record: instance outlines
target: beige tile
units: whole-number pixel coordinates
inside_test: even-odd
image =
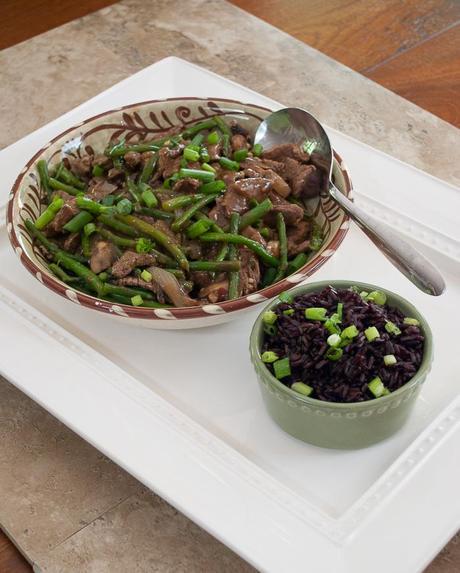
[[[5,380],[0,377],[0,524],[12,535],[19,546],[32,560],[36,560],[64,539],[134,493],[140,491],[142,486],[133,478],[80,438]]]
[[[79,570],[88,573],[172,573],[248,573],[255,570],[234,553],[201,529],[154,494],[146,492],[132,496],[51,551],[41,562],[41,570],[45,573],[74,573]]]

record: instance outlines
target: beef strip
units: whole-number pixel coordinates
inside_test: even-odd
[[[130,276],[125,277],[121,278],[114,281],[116,285],[122,286],[142,288],[150,291],[154,293],[158,301],[163,304],[165,303],[165,298],[162,289],[154,282],[147,282],[138,277]]]
[[[110,267],[117,257],[115,247],[110,242],[102,240],[97,240],[93,242],[92,246],[90,262],[90,267],[93,272],[97,274],[105,270]]]
[[[46,227],[46,236],[53,236],[61,232],[65,224],[69,222],[79,211],[78,207],[76,205],[76,197],[70,195],[62,191],[57,191],[54,195],[60,196],[65,202],[52,221]]]
[[[80,158],[75,158],[71,156],[66,156],[66,162],[68,162],[69,167],[72,172],[78,177],[85,177],[89,176],[92,168],[92,156],[86,155]]]
[[[250,177],[252,178],[243,179],[236,181],[230,187],[225,196],[230,192],[235,192],[249,200],[250,199],[254,199],[258,201],[261,201],[267,197],[267,193],[272,189],[272,182],[262,177]]]
[[[277,173],[271,169],[263,167],[259,165],[253,165],[253,167],[245,169],[244,174],[245,172],[246,177],[255,177],[260,176],[268,180],[272,183],[272,187],[275,192],[282,197],[287,198],[291,193],[291,189],[287,182]]]
[[[290,183],[292,191],[294,197],[300,197],[309,198],[317,196],[320,192],[323,181],[323,174],[313,165],[309,165],[301,164],[295,160],[288,157],[285,162],[284,178]]]
[[[218,161],[221,155],[222,149],[222,144],[223,143],[219,142],[215,144],[209,144],[207,147],[208,153],[210,157],[210,161]]]
[[[244,236],[259,243],[260,244],[264,247],[267,245],[265,240],[262,236],[258,230],[251,226],[248,226],[240,233]]]
[[[188,258],[194,260],[198,260],[202,258],[202,243],[198,240],[190,240],[184,238],[182,241],[182,247],[185,253]]]
[[[174,185],[172,189],[174,193],[179,195],[188,194],[192,194],[196,193],[201,185],[201,183],[198,179],[190,178],[185,178],[183,179],[179,179]]]
[[[70,252],[75,252],[79,246],[80,244],[80,235],[78,232],[74,232],[67,236],[63,243],[63,249]]]
[[[175,172],[179,171],[180,167],[181,159],[180,155],[184,146],[177,146],[176,148],[170,149],[166,147],[161,148],[159,152],[158,167],[158,171],[165,179],[171,177]]]
[[[272,227],[276,226],[276,214],[282,212],[286,225],[295,225],[303,219],[304,211],[302,207],[293,203],[290,203],[283,199],[275,193],[270,192],[269,197],[272,202],[273,206],[272,210],[264,217],[264,222],[268,225]]]
[[[132,251],[125,251],[122,255],[112,266],[112,275],[116,278],[123,278],[130,274],[136,267],[142,267],[152,265],[156,263],[156,257],[147,253],[139,253]]]
[[[231,120],[230,125],[230,127],[232,134],[239,134],[243,135],[247,138],[249,136],[249,132],[235,120]]]
[[[264,151],[262,158],[276,161],[285,162],[286,158],[291,158],[299,162],[306,162],[310,160],[310,156],[301,149],[300,146],[292,143],[287,143],[275,146],[268,150]]]
[[[274,171],[278,174],[282,176],[284,168],[284,163],[280,161],[276,161],[263,158],[253,157],[254,158],[248,157],[244,161],[240,163],[240,167],[244,169],[255,169],[253,170],[262,169],[270,169]]]
[[[99,202],[105,197],[111,194],[116,191],[118,187],[104,179],[94,179],[90,181],[87,193],[86,191],[86,196],[94,201]]]
[[[221,281],[213,282],[200,290],[198,295],[200,299],[209,301],[209,303],[215,303],[223,301],[227,299],[228,295],[228,280],[226,279]]]
[[[106,169],[112,166],[113,165],[112,160],[111,158],[103,154],[98,154],[93,157],[92,165],[95,166],[99,166]]]
[[[226,207],[222,203],[222,199],[216,199],[216,205],[210,210],[208,214],[209,218],[213,220],[216,224],[224,230],[228,228],[230,216],[227,211]]]
[[[244,247],[239,249],[241,266],[239,274],[240,278],[239,284],[240,296],[244,296],[257,290],[260,279],[260,268],[257,256],[250,250]]]
[[[233,151],[236,151],[242,149],[246,149],[248,148],[248,144],[247,140],[245,136],[241,134],[235,134],[231,136],[231,146]]]
[[[124,155],[124,159],[126,163],[130,169],[135,169],[140,165],[141,161],[141,154],[138,152],[133,151],[129,151]]]
[[[124,178],[124,172],[122,169],[118,169],[118,168],[113,167],[108,171],[107,176],[107,178],[112,181],[118,180]]]
[[[229,218],[233,212],[242,213],[246,212],[249,208],[248,201],[246,197],[231,186],[223,196],[215,201],[220,203],[221,205],[225,207],[226,213]]]
[[[287,232],[288,256],[291,257],[308,250],[310,242],[311,230],[311,225],[309,221],[302,220],[293,227],[288,227]]]

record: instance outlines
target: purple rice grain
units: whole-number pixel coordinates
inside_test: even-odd
[[[275,335],[265,335],[262,351],[273,350],[280,358],[289,357],[292,375],[279,380],[289,388],[294,382],[301,381],[313,388],[312,398],[333,402],[360,402],[375,398],[368,388],[368,383],[378,375],[387,389],[393,392],[408,382],[418,370],[422,360],[424,348],[424,335],[418,326],[403,324],[404,314],[397,308],[365,301],[357,292],[347,289],[338,290],[328,287],[319,292],[298,296],[290,303],[280,303],[274,310],[277,316]],[[323,322],[305,319],[305,308],[322,307],[327,308],[327,317],[336,312],[338,301],[343,303],[341,329],[354,324],[361,333],[343,348],[343,355],[338,361],[332,361],[324,357],[328,347],[326,341],[330,333],[326,329]],[[369,343],[363,333],[369,326],[374,326],[379,330],[380,337]],[[387,321],[394,323],[401,331],[400,335],[389,334],[384,328]],[[390,366],[384,365],[384,355],[393,354],[398,362]],[[294,313],[288,317],[282,312],[288,309],[294,309]],[[273,374],[273,366],[267,363],[267,367]]]

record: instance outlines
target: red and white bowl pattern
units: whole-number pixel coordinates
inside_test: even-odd
[[[156,328],[194,328],[227,321],[237,314],[267,300],[296,285],[311,275],[333,255],[348,231],[349,219],[328,195],[312,201],[310,206],[325,235],[325,240],[320,250],[296,273],[264,289],[234,300],[188,308],[154,309],[115,304],[72,289],[53,275],[49,270],[45,259],[33,243],[24,225],[26,219],[36,220],[41,210],[39,185],[35,167],[38,160],[45,159],[51,167],[58,163],[64,154],[78,156],[83,152],[104,149],[109,141],[122,138],[133,143],[158,137],[175,125],[186,127],[210,117],[221,115],[236,119],[250,131],[254,132],[260,121],[272,111],[259,106],[224,99],[175,98],[166,100],[153,100],[130,105],[94,116],[62,133],[41,149],[33,156],[21,172],[14,184],[7,208],[7,229],[12,246],[24,266],[45,286],[76,304],[147,327]],[[351,180],[341,158],[334,152],[333,176],[336,186],[346,195],[350,197],[352,189]]]

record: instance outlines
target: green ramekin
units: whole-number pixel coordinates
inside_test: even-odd
[[[250,338],[250,353],[265,404],[270,415],[281,428],[296,438],[317,446],[340,449],[356,449],[366,447],[386,439],[400,429],[407,420],[423,384],[430,370],[433,356],[433,345],[432,334],[427,322],[414,306],[397,294],[375,285],[359,282],[335,280],[310,283],[293,289],[288,292],[295,297],[303,294],[319,291],[329,285],[338,289],[348,288],[353,285],[368,292],[376,290],[384,292],[387,297],[387,303],[402,310],[405,315],[418,319],[425,338],[424,354],[419,370],[405,385],[389,395],[376,399],[363,402],[345,403],[327,402],[304,396],[285,386],[273,376],[262,361],[260,352],[263,340],[263,330],[262,317],[263,313],[276,307],[280,302],[278,297],[267,305],[259,315],[253,327]]]

